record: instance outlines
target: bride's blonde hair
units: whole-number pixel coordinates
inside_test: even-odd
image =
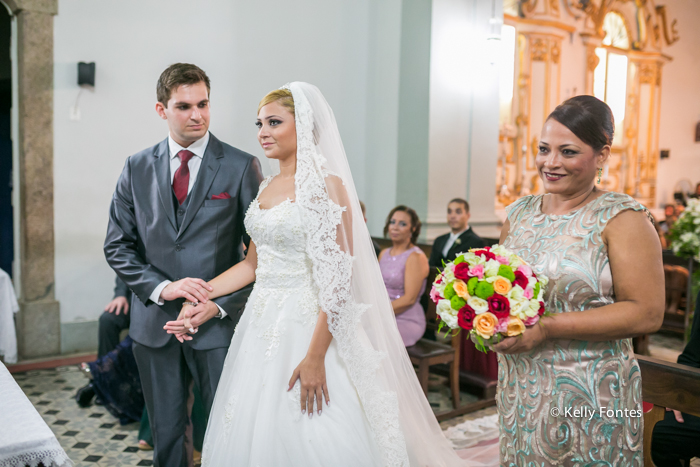
[[[295,116],[295,109],[293,97],[291,91],[287,89],[278,89],[270,92],[263,97],[259,104],[258,109],[258,114],[262,107],[273,102],[277,102],[284,107]]]

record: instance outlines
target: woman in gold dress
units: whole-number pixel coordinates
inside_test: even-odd
[[[612,112],[606,104],[591,96],[578,96],[565,101],[552,112],[543,126],[536,163],[546,194],[521,198],[507,208],[508,218],[501,233],[501,242],[529,263],[535,272],[551,278],[545,294],[546,311],[552,313],[518,337],[507,338],[493,347],[499,354],[499,377],[497,398],[501,429],[500,453],[502,466],[634,466],[643,464],[641,380],[639,367],[633,353],[631,338],[656,331],[662,323],[664,304],[664,280],[659,239],[644,207],[628,195],[597,189],[596,182],[610,153],[614,128]]]

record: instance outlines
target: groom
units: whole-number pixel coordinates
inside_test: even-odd
[[[156,111],[168,124],[169,136],[163,141],[128,158],[114,193],[104,250],[107,260],[116,273],[137,296],[132,303],[130,331],[154,438],[154,465],[163,467],[188,466],[184,438],[188,419],[187,402],[191,380],[200,388],[205,411],[209,413],[234,329],[251,288],[211,301],[207,300],[208,281],[243,259],[242,241],[248,242],[243,223],[245,212],[256,195],[262,176],[258,158],[223,143],[208,131],[210,116],[209,100],[210,82],[204,71],[194,65],[178,63],[167,68],[158,79]],[[176,320],[184,300],[203,302],[206,307],[198,333],[182,344],[163,329],[166,322]]]

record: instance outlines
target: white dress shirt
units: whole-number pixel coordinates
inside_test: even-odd
[[[467,229],[465,229],[457,233],[453,233],[451,232],[449,237],[444,247],[443,246],[442,255],[443,257],[447,257],[447,255],[449,251],[452,247],[457,239],[465,232],[468,230],[468,226]]]
[[[170,176],[171,186],[174,179],[175,172],[181,167],[181,161],[177,154],[184,149],[188,150],[194,154],[188,162],[188,168],[190,173],[188,187],[188,196],[191,191],[196,181],[200,166],[210,138],[209,131],[202,138],[192,143],[189,147],[185,148],[180,145],[169,134],[168,141],[170,164]],[[172,281],[165,280],[156,287],[150,296],[150,300],[159,305],[163,305],[164,301],[161,297],[162,290]],[[226,312],[217,304],[222,315],[222,318],[226,316]]]

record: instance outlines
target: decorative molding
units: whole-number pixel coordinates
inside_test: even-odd
[[[561,51],[559,46],[557,42],[552,43],[551,52],[551,57],[552,61],[554,64],[558,64],[560,59]]]
[[[546,61],[548,58],[547,41],[541,38],[536,38],[532,40],[531,51],[532,61]]]
[[[576,27],[568,24],[564,22],[545,19],[516,17],[511,15],[505,14],[504,17],[505,22],[513,24],[523,24],[537,26],[542,26],[555,28],[570,33],[576,32]]]
[[[656,81],[656,65],[653,63],[641,62],[639,66],[639,76],[640,84],[654,84]]]
[[[660,5],[655,7],[656,14],[660,18],[661,22],[661,28],[663,32],[663,36],[666,42],[669,46],[678,41],[680,37],[676,28],[677,24],[677,20],[675,18],[671,23],[669,28],[666,13],[666,5]],[[658,29],[654,29],[656,30],[658,37]]]
[[[596,53],[594,47],[588,47],[587,52],[587,70],[592,73],[598,65],[600,61],[600,59]]]

